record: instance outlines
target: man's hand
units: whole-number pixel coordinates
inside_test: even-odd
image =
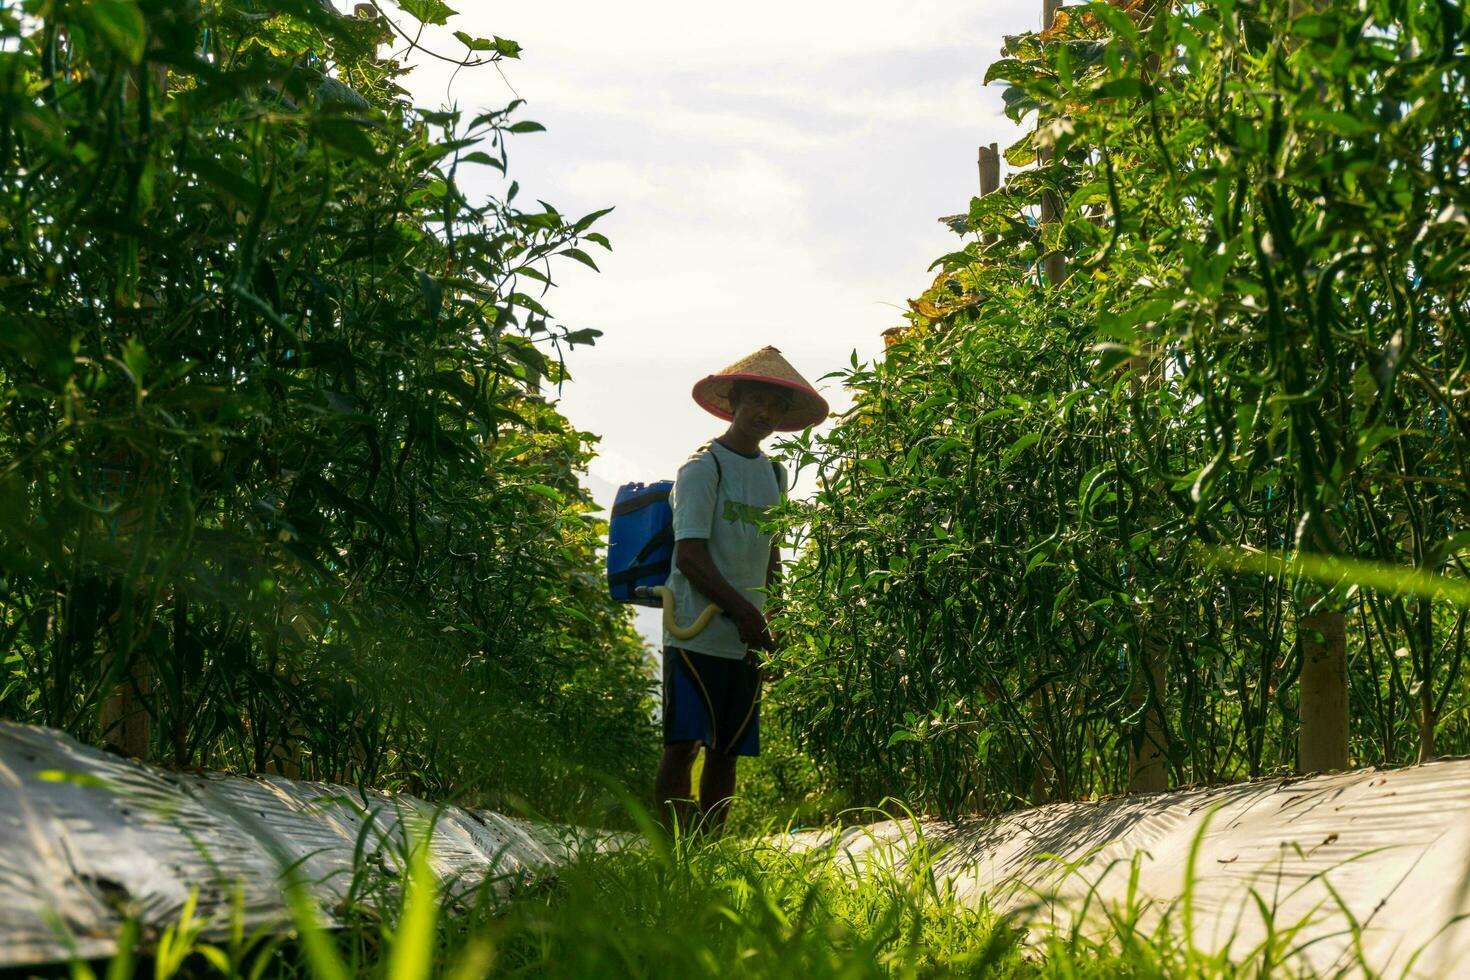
[[[764,616],[750,602],[746,602],[729,613],[737,627],[741,640],[751,652],[774,650],[774,642],[770,633]]]

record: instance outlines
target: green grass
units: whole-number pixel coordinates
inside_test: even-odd
[[[363,899],[345,910],[346,927],[327,931],[303,891],[293,892],[294,935],[246,934],[238,928],[222,941],[207,942],[189,914],[157,942],[127,950],[109,964],[72,964],[72,977],[297,977],[317,979],[451,977],[799,977],[803,978],[1010,977],[1041,978],[1286,976],[1297,932],[1285,924],[1262,946],[1225,955],[1202,952],[1188,940],[1188,900],[1143,927],[1142,902],[1106,909],[1096,902],[1086,930],[1053,925],[1040,907],[1000,915],[959,895],[936,868],[922,835],[909,843],[906,869],[896,872],[882,860],[861,865],[833,847],[798,854],[772,840],[730,837],[715,840],[654,838],[649,846],[608,855],[591,854],[542,878],[444,890],[430,872],[424,848],[408,847],[402,876],[359,891]]]
[[[922,867],[902,876],[880,873],[860,878],[844,873],[844,861],[831,851],[797,855],[766,842],[728,839],[710,843],[688,842],[594,859],[564,869],[553,887],[536,896],[519,898],[495,925],[498,970],[509,976],[669,976],[834,977],[968,975],[1016,959],[1016,934],[982,911],[963,906],[950,889]]]

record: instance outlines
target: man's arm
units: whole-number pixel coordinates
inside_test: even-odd
[[[678,569],[693,586],[723,610],[736,624],[742,641],[752,650],[770,650],[773,644],[763,616],[743,595],[728,583],[709,556],[706,538],[686,538],[677,542],[675,548],[675,563]]]

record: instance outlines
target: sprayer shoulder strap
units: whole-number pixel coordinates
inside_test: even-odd
[[[716,494],[722,481],[723,473],[722,467],[717,454],[713,450],[714,442],[712,440],[701,446],[699,451],[706,455],[714,464],[716,471]]]
[[[717,454],[713,451],[714,441],[712,440],[700,447],[700,451],[710,458],[716,469],[716,494],[722,481],[723,473],[722,467]],[[768,458],[777,484],[778,496],[784,493],[783,471],[780,465],[776,460]]]

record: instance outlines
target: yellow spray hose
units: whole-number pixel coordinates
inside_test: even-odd
[[[680,627],[675,620],[675,601],[673,591],[665,586],[657,586],[650,589],[645,587],[637,590],[640,595],[646,594],[656,596],[661,599],[663,612],[663,627],[666,632],[677,640],[688,640],[702,632],[714,618],[723,611],[712,603],[705,608],[688,627]]]

